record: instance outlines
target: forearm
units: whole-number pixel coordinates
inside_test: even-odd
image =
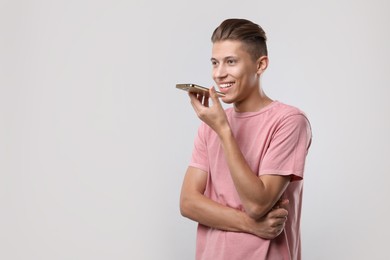
[[[275,196],[267,190],[267,187],[263,181],[252,171],[242,153],[229,127],[226,127],[219,135],[229,169],[236,189],[247,213],[251,218],[257,219],[265,215],[279,199],[279,196]]]
[[[209,227],[217,229],[226,231],[239,232],[251,233],[252,229],[249,222],[249,217],[242,211],[225,206],[214,201],[199,193],[200,194],[193,194],[190,196],[182,198],[180,207],[182,215],[199,223]]]
[[[192,197],[193,201],[191,203],[191,199],[181,199],[181,211],[182,215],[208,227],[225,231],[246,233],[254,235],[264,239],[273,239],[279,235],[283,230],[288,213],[286,209],[282,208],[289,202],[285,201],[281,204],[281,208],[270,211],[263,217],[257,220],[250,217],[244,212],[220,204],[206,197],[202,194],[198,194],[194,197]]]

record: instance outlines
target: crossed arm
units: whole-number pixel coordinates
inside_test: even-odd
[[[283,230],[288,213],[286,209],[282,208],[287,205],[288,201],[283,201],[279,203],[280,208],[271,210],[265,216],[258,219],[254,219],[248,216],[245,212],[222,205],[210,199],[203,195],[207,179],[207,173],[197,168],[189,167],[187,170],[183,183],[180,200],[180,209],[182,215],[204,225],[214,228],[226,231],[249,233],[266,239],[272,239],[279,235]]]
[[[242,212],[219,204],[209,199],[203,195],[207,179],[207,173],[197,168],[189,167],[186,174],[183,184],[180,203],[181,213],[185,216],[207,226],[228,231],[234,231],[250,233],[265,238],[273,238],[283,229],[287,214],[284,209],[272,210],[272,208],[279,200],[288,185],[290,181],[290,177],[286,176],[270,175],[257,176],[253,173],[242,154],[232,133],[224,111],[213,89],[209,93],[213,101],[213,106],[208,106],[208,100],[190,93],[191,103],[199,118],[211,127],[218,135],[220,139],[234,184],[242,202],[245,212]]]

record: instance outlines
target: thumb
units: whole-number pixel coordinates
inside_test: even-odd
[[[282,208],[287,209],[288,203],[289,205],[289,200],[288,199],[284,199],[279,202],[279,207]]]
[[[210,96],[214,104],[219,103],[218,95],[216,91],[214,86],[212,86],[209,91]]]

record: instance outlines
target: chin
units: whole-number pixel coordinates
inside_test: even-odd
[[[229,99],[229,98],[224,97],[220,99],[222,100],[221,101],[226,104],[230,104],[234,103],[234,100],[233,99]]]

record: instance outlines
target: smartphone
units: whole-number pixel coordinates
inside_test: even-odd
[[[181,89],[188,92],[193,93],[197,93],[205,95],[205,96],[209,96],[209,89],[196,84],[189,83],[187,84],[176,84],[176,88]],[[218,97],[224,97],[225,95],[224,93],[217,91],[216,90]]]

